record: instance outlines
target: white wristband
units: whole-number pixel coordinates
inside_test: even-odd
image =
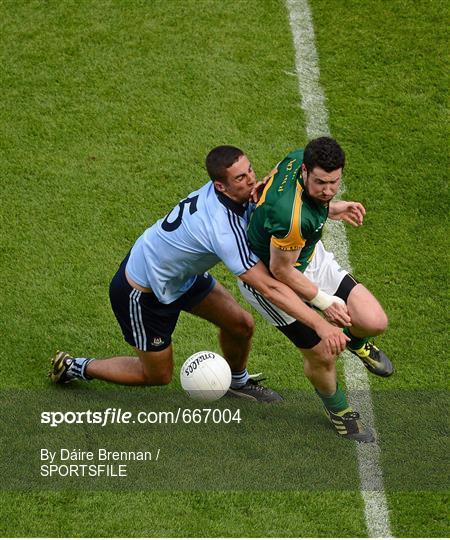
[[[346,304],[340,297],[330,295],[319,289],[317,295],[309,302],[314,306],[323,311],[330,307],[333,303]]]

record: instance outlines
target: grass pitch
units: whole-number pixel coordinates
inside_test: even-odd
[[[2,59],[0,126],[1,218],[2,336],[0,371],[2,390],[54,392],[45,378],[46,360],[58,346],[80,355],[107,356],[128,351],[108,305],[107,290],[110,277],[138,235],[190,191],[206,181],[203,160],[210,147],[225,143],[241,146],[252,159],[260,177],[289,150],[306,143],[286,7],[282,2],[156,1],[2,2],[0,8]],[[347,151],[346,198],[362,201],[368,212],[362,229],[348,229],[351,262],[356,275],[378,296],[390,317],[390,329],[379,342],[396,363],[396,376],[388,380],[371,379],[392,531],[395,536],[448,536],[444,482],[426,483],[442,467],[448,430],[442,417],[448,394],[446,358],[448,241],[445,232],[447,189],[447,123],[446,33],[441,19],[447,5],[440,1],[347,2],[311,0],[323,86],[327,99],[332,133]],[[252,480],[259,470],[243,470],[249,489],[237,491],[157,492],[3,491],[0,498],[0,534],[8,536],[365,536],[364,507],[358,490],[319,491],[300,485],[293,491],[254,491]],[[294,347],[259,319],[250,367],[265,372],[272,387],[292,391],[309,389]],[[195,350],[218,348],[214,328],[187,315],[181,319],[174,338],[177,367]],[[324,429],[322,446],[308,464],[311,477],[321,470],[323,461],[341,442]],[[323,422],[318,409],[299,423],[299,436]],[[392,463],[395,456],[407,454],[409,444],[414,450],[408,471]],[[233,279],[220,267],[213,273],[235,292]],[[103,382],[91,383],[90,392],[111,388]],[[355,452],[350,448],[349,469],[356,469]],[[27,420],[17,416],[17,425],[26,433]],[[414,472],[402,486],[399,474]]]

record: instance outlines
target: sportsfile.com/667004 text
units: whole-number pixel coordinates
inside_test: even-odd
[[[64,424],[95,424],[102,427],[108,424],[204,424],[210,423],[219,424],[241,423],[241,409],[198,408],[192,409],[179,407],[172,411],[142,411],[135,413],[129,411],[125,411],[120,408],[108,408],[104,410],[91,411],[90,409],[85,411],[42,411],[40,419],[40,423],[49,425],[51,427],[57,427]]]

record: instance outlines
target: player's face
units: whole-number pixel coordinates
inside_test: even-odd
[[[325,204],[332,200],[335,195],[336,195],[340,185],[342,176],[342,168],[340,168],[331,172],[327,172],[321,168],[317,166],[308,174],[305,165],[302,165],[302,172],[305,188],[310,197],[319,202]]]
[[[234,201],[241,204],[248,201],[252,190],[256,183],[256,177],[251,163],[245,155],[239,158],[233,165],[226,170],[226,180],[223,182],[215,181],[216,188]]]

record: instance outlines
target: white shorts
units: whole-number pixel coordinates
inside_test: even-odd
[[[325,250],[322,241],[319,241],[316,246],[313,257],[304,273],[307,278],[315,284],[323,291],[333,296],[337,292],[342,281],[349,273],[340,267],[333,254]],[[286,326],[293,323],[295,319],[267,300],[257,291],[240,280],[238,280],[238,285],[241,292],[244,297],[267,321],[276,326]]]

